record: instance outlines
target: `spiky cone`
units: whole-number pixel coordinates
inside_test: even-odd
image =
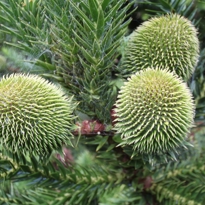
[[[147,68],[155,67],[163,69],[166,68],[180,76],[185,80],[189,79],[193,72],[195,67],[196,67],[199,55],[199,41],[197,37],[197,31],[190,21],[184,17],[177,14],[168,14],[164,16],[151,18],[150,20],[145,22],[140,26],[131,34],[127,43],[125,47],[124,53],[122,61],[123,72],[132,73],[132,74],[140,70],[143,70]]]
[[[146,69],[145,71],[141,71],[131,76],[125,84],[124,84],[119,92],[115,110],[116,114],[116,121],[115,130],[121,135],[122,141],[121,146],[126,145],[132,145],[133,149],[140,153],[150,154],[161,153],[174,150],[182,145],[186,138],[193,123],[194,113],[194,105],[191,93],[186,84],[176,75],[168,70],[152,69]]]
[[[63,144],[72,145],[70,140],[72,136],[71,132],[72,126],[73,114],[72,116],[73,107],[71,103],[72,99],[65,96],[61,89],[41,77],[35,75],[13,74],[12,75],[3,77],[0,82],[0,141],[3,146],[14,153],[22,154],[27,153],[43,156],[50,154],[54,150],[60,148]]]

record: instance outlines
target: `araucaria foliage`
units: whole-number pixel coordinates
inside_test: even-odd
[[[203,1],[177,0],[158,0],[152,1],[126,0],[0,0],[0,204],[5,205],[199,205],[205,205],[205,136],[205,29],[203,19],[205,15],[205,5]]]

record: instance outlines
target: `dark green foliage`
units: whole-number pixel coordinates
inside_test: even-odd
[[[114,61],[117,56],[117,48],[119,47],[121,40],[125,34],[129,20],[125,21],[126,16],[126,12],[132,4],[128,4],[123,10],[121,8],[124,1],[113,0],[109,2],[105,1],[100,2],[95,0],[89,1],[57,1],[49,0],[49,3],[41,1],[38,3],[28,3],[29,5],[22,6],[21,1],[8,0],[10,7],[5,3],[0,3],[0,6],[7,11],[4,16],[8,19],[7,23],[9,27],[4,26],[4,31],[18,39],[13,43],[9,43],[14,46],[34,54],[38,58],[35,63],[46,68],[56,75],[46,73],[44,76],[56,78],[61,81],[68,90],[75,95],[79,103],[79,109],[83,109],[83,112],[90,116],[106,122],[110,121],[109,113],[116,96],[116,92],[113,88],[112,77],[112,73],[115,66]],[[30,16],[30,10],[35,8],[34,16]],[[25,16],[30,18],[32,19],[25,19]],[[104,108],[103,112],[100,107]]]
[[[205,167],[203,161],[197,161],[192,164],[184,163],[180,164],[176,164],[173,167],[169,165],[164,169],[160,170],[160,171],[154,180],[155,182],[150,189],[157,197],[158,200],[164,205],[171,205],[176,203],[182,205],[186,204],[195,205],[203,205],[205,202],[205,194],[204,196],[205,185],[204,181],[205,175]],[[163,172],[163,177],[162,175]]]
[[[76,204],[76,205],[80,204],[84,205],[89,204],[98,204],[98,202],[102,202],[116,201],[116,204],[122,204],[128,200],[131,204],[133,204],[141,199],[140,195],[136,196],[133,188],[123,183],[123,181],[126,176],[120,169],[116,170],[110,170],[96,162],[89,166],[71,166],[72,163],[66,167],[54,157],[45,164],[39,163],[38,158],[32,157],[23,158],[25,157],[18,158],[14,158],[13,154],[3,149],[0,154],[1,168],[0,176],[13,182],[1,180],[3,189],[0,193],[2,198],[1,201],[5,201],[9,204],[33,204],[37,205],[44,204]],[[107,196],[112,192],[114,194],[118,193],[123,196],[115,199]],[[13,168],[6,172],[6,168],[13,166]],[[6,194],[10,192],[10,196]]]
[[[205,96],[205,92],[204,88],[205,84],[204,74],[205,70],[205,50],[204,48],[201,52],[201,53],[198,65],[195,71],[195,73],[192,80],[190,84],[191,89],[193,90],[193,94],[194,94],[196,101],[195,99],[196,105],[196,115],[195,120],[200,121],[200,120],[204,120],[205,114],[204,104]]]
[[[47,21],[45,10],[43,6],[42,1],[24,1],[28,3],[24,3],[20,0],[6,0],[5,2],[3,1],[0,2],[0,8],[4,11],[0,18],[1,26],[1,30],[7,34],[12,34],[11,36],[7,36],[7,43],[15,46],[21,49],[25,49],[31,53],[39,53],[45,49],[45,45],[40,42],[47,42],[48,40],[47,38],[49,30],[49,25]]]
[[[113,1],[101,3],[97,1],[86,1],[79,4],[71,3],[72,14],[70,14],[74,28],[71,31],[72,39],[77,47],[78,51],[75,55],[77,57],[75,65],[73,63],[71,70],[63,69],[65,74],[64,78],[66,82],[73,78],[72,83],[77,86],[77,89],[79,94],[78,99],[81,103],[84,112],[90,116],[95,117],[106,122],[110,120],[108,117],[115,98],[116,93],[112,92],[111,80],[117,48],[120,44],[120,41],[126,32],[126,27],[130,21],[124,23],[127,8],[120,10],[123,1]],[[66,77],[66,75],[70,75],[70,77]]]

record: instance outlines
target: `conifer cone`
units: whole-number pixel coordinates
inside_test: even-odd
[[[124,70],[123,72],[134,73],[137,71],[146,69],[147,68],[155,68],[155,67],[163,69],[166,68],[174,72],[185,80],[189,79],[193,72],[198,60],[199,54],[199,41],[197,37],[197,31],[189,20],[177,14],[170,14],[163,16],[159,17],[155,17],[145,22],[140,26],[131,34],[127,43],[123,51],[122,66]]]
[[[115,128],[120,135],[123,141],[120,145],[132,145],[135,150],[141,153],[151,154],[152,153],[162,153],[176,148],[182,145],[193,123],[194,113],[194,106],[191,93],[186,84],[176,75],[168,70],[152,69],[146,69],[145,71],[141,71],[136,74],[132,75],[120,90],[116,104],[115,113],[116,111],[116,121]]]
[[[70,139],[72,135],[70,132],[72,126],[73,114],[72,116],[73,107],[71,104],[71,98],[67,98],[61,90],[55,85],[36,75],[12,74],[12,75],[3,77],[0,82],[0,141],[2,145],[14,153],[23,153],[27,152],[43,156],[51,153],[55,149],[61,147],[62,143],[71,145]]]

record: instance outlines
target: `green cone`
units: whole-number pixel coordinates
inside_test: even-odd
[[[27,152],[43,156],[51,153],[53,149],[56,149],[62,146],[62,143],[71,145],[70,139],[72,135],[70,132],[73,118],[72,113],[71,99],[66,98],[63,93],[58,87],[42,78],[34,75],[13,74],[2,78],[0,82],[0,141],[3,146],[15,153],[22,153]]]
[[[185,83],[183,83],[181,79],[171,72],[164,70],[156,69],[158,70],[148,69],[131,76],[121,89],[116,104],[116,125],[115,129],[120,133],[123,140],[122,145],[132,145],[135,150],[141,153],[145,153],[149,154],[154,153],[160,153],[174,149],[180,146],[186,137],[193,122],[194,114],[194,106],[191,94],[189,89]]]
[[[153,18],[147,21],[137,28],[130,36],[126,46],[125,47],[124,54],[122,60],[122,66],[125,73],[135,73],[136,71],[143,70],[147,68],[159,68],[163,69],[166,68],[174,72],[179,76],[186,80],[189,79],[193,72],[198,60],[199,54],[199,41],[197,37],[197,32],[195,28],[189,20],[177,14],[169,14],[165,16],[157,17]]]

